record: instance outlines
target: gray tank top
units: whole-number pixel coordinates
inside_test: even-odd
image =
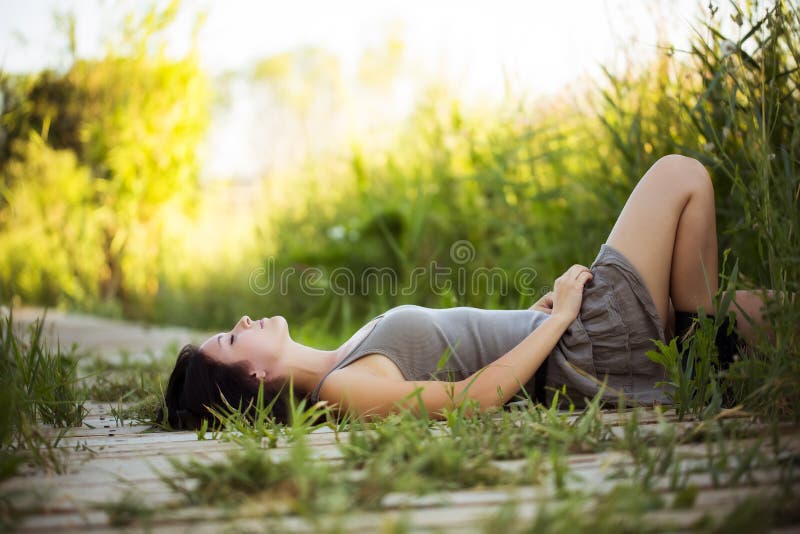
[[[339,362],[324,376],[311,395],[312,402],[316,402],[323,382],[334,371],[340,369],[369,354],[382,354],[396,364],[406,380],[434,380],[453,381],[465,379],[514,348],[549,317],[546,313],[532,310],[490,310],[468,307],[435,309],[412,305],[400,305],[374,318],[379,320],[369,333]],[[529,396],[534,397],[534,377],[524,387]]]

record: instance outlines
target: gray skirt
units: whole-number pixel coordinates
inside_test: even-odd
[[[621,252],[604,243],[590,268],[594,276],[584,287],[582,304],[579,315],[570,325],[547,360],[545,399],[551,403],[556,390],[564,391],[569,401],[580,407],[595,396],[605,382],[604,401],[616,403],[623,394],[628,404],[669,403],[665,388],[656,385],[665,379],[665,369],[645,356],[648,350],[657,350],[653,340],[665,341],[665,333],[651,296],[640,274]]]

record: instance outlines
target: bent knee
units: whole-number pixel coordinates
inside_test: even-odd
[[[698,159],[677,154],[669,154],[658,159],[653,165],[651,169],[656,171],[674,184],[691,191],[710,192],[713,196],[713,185],[710,175],[704,165]]]

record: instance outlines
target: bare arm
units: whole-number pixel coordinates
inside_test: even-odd
[[[482,409],[499,406],[510,400],[533,375],[553,349],[567,328],[579,313],[583,286],[592,276],[591,271],[582,265],[574,265],[556,281],[552,301],[552,313],[544,322],[515,347],[495,361],[464,380],[456,382],[395,380],[376,376],[362,369],[345,367],[330,374],[320,390],[320,397],[334,404],[341,410],[364,416],[382,416],[404,409],[418,411],[422,409],[439,417],[444,408],[453,407],[466,399],[476,400]]]

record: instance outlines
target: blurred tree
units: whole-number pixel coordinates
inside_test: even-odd
[[[0,292],[4,297],[13,294],[24,295],[27,299],[48,304],[55,304],[63,300],[83,304],[97,298],[97,281],[106,275],[102,252],[102,234],[97,222],[95,182],[87,168],[79,164],[73,150],[51,148],[36,132],[31,132],[29,139],[15,142],[15,154],[2,174],[2,193],[7,203],[0,211]]]
[[[97,284],[102,299],[118,299],[128,313],[144,311],[158,289],[158,270],[167,252],[159,246],[163,223],[167,210],[188,210],[198,189],[199,163],[196,151],[205,134],[209,118],[210,92],[207,78],[201,70],[195,52],[182,59],[169,59],[164,52],[163,31],[173,22],[178,11],[178,1],[161,10],[152,7],[142,18],[127,17],[121,41],[110,48],[102,60],[79,60],[63,75],[46,71],[35,77],[3,78],[3,142],[0,153],[3,176],[3,221],[18,221],[0,227],[6,241],[25,248],[24,234],[35,240],[39,220],[21,221],[15,214],[47,209],[69,216],[73,209],[91,209],[93,227],[100,237],[91,239],[104,259],[104,269],[92,271],[93,280],[83,280],[82,285]],[[87,167],[93,180],[84,195],[60,196],[54,192],[46,194],[19,194],[30,189],[79,187],[73,181],[84,181]],[[34,181],[27,170],[43,165],[49,173],[62,173],[57,179],[48,175]],[[30,284],[22,284],[13,289],[25,297],[41,296]],[[33,262],[25,268],[32,272],[48,273],[53,268]],[[83,270],[74,268],[81,260],[75,257],[61,268],[85,275]],[[4,293],[10,290],[14,278],[3,280]],[[65,149],[73,154],[74,161],[53,149]],[[27,139],[35,131],[39,139],[33,146]],[[73,300],[68,291],[63,297]]]
[[[30,131],[34,131],[53,148],[73,150],[76,154],[80,154],[79,126],[81,118],[81,98],[79,94],[79,88],[72,84],[66,77],[51,70],[46,70],[35,76],[0,76],[0,92],[2,96],[0,108],[0,171],[12,157],[14,143],[18,140],[24,142],[28,139]]]

